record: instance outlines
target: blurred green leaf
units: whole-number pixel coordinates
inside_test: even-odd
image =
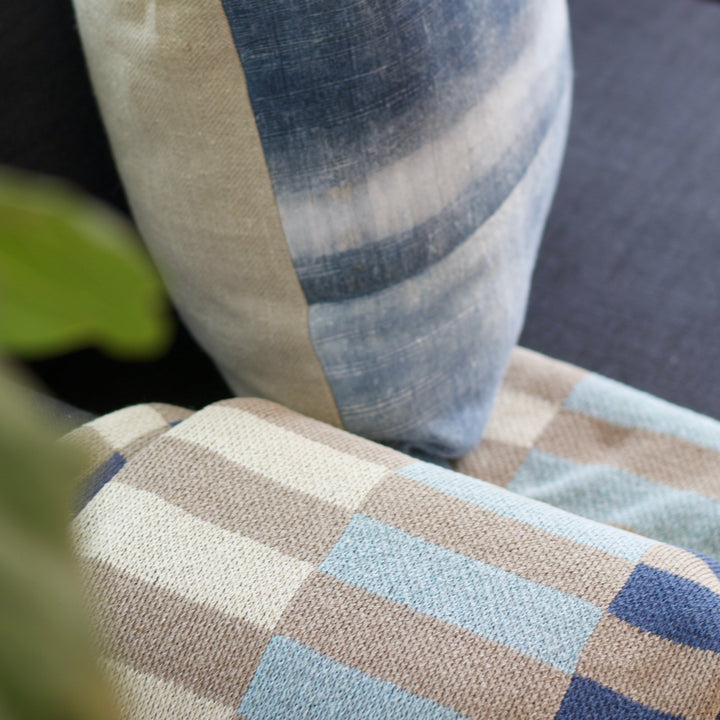
[[[111,720],[117,716],[104,680],[97,665],[89,620],[84,609],[78,573],[73,561],[67,530],[76,477],[83,462],[69,449],[50,442],[51,434],[33,414],[18,385],[10,381],[0,365],[0,589],[0,716],[14,720]]]
[[[138,356],[158,353],[168,344],[170,325],[163,287],[129,223],[105,205],[89,198],[60,181],[0,168],[0,346],[10,353],[27,357],[37,357],[64,352],[86,345],[95,345],[116,356]]]

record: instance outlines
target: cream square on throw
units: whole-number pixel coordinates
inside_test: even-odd
[[[520,447],[533,447],[545,429],[558,412],[559,406],[537,397],[532,396],[526,393],[504,388],[500,393],[483,438],[493,440]]]

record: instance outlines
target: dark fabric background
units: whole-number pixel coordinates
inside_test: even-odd
[[[720,5],[684,0],[571,0],[576,72],[574,113],[565,165],[537,267],[522,344],[575,363],[719,418],[720,410]]]
[[[92,193],[121,207],[126,207],[123,193],[99,119],[87,76],[79,40],[76,33],[70,0],[2,0],[0,6],[0,162],[69,178]]]
[[[64,177],[127,213],[127,205],[98,113],[85,67],[70,0],[0,0],[0,162]],[[93,350],[86,350],[50,360],[29,364],[30,370],[40,377],[48,389],[64,401],[96,413],[108,412],[129,404],[146,401],[165,401],[196,408],[231,394],[208,358],[197,346],[184,328],[178,323],[175,341],[166,357],[150,363],[124,363],[114,361]]]
[[[720,47],[720,4],[683,0],[570,0],[576,62],[575,108],[566,162],[535,275],[523,344],[634,385],[681,404],[720,418]],[[2,0],[0,14],[0,162],[64,176],[123,209],[126,205],[88,83],[69,0]],[[230,394],[207,358],[182,328],[168,356],[153,363],[120,364],[89,350],[30,365],[59,398],[94,412],[105,412],[137,401],[158,400],[196,407]]]

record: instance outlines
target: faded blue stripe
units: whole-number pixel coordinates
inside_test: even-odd
[[[463,716],[446,707],[408,692],[389,682],[372,677],[356,669],[339,663],[287,637],[277,635],[271,639],[239,709],[239,714],[250,720],[288,720],[292,718],[303,718],[309,720],[376,720],[381,717],[396,720],[460,720]]]
[[[520,331],[535,252],[551,197],[547,189],[553,186],[564,141],[569,99],[566,95],[561,116],[525,178],[494,219],[481,227],[473,238],[411,280],[375,293],[341,303],[321,303],[309,306],[310,335],[331,386],[345,429],[378,441],[402,441],[431,455],[452,458],[464,455],[476,445],[489,416],[510,353]]]
[[[664,713],[632,700],[592,680],[575,676],[563,700],[561,707],[554,720],[684,720],[680,716]]]
[[[609,465],[585,465],[533,449],[507,489],[594,520],[630,528],[644,535],[676,545],[692,548],[716,557],[720,557],[720,502],[695,492],[677,489],[651,481]]]
[[[583,646],[602,615],[602,610],[586,601],[563,592],[517,576],[510,572],[445,549],[358,513],[321,566],[322,571],[361,588],[510,647],[551,665],[569,674],[573,672]]]
[[[632,625],[674,641],[704,650],[711,650],[720,654],[720,596],[709,589],[692,581],[640,563],[635,569],[623,588],[610,605],[609,612]]]
[[[568,407],[614,424],[669,434],[688,441],[720,452],[720,423],[713,419],[673,404],[651,395],[618,382],[595,374],[591,374],[580,380],[564,403]]]
[[[344,183],[350,177],[369,173],[414,151],[428,140],[428,128],[437,133],[453,124],[513,67],[535,31],[538,14],[521,12],[535,0],[446,0],[432,4],[421,0],[379,3],[366,0],[286,0],[269,4],[266,0],[222,0],[245,76],[257,124],[276,190],[288,191],[326,188]]]
[[[632,562],[637,562],[648,548],[657,543],[652,540],[595,522],[516,494],[507,490],[473,478],[424,463],[417,463],[399,470],[401,474],[419,481],[471,504],[528,524],[546,531],[612,554]]]
[[[569,46],[564,61],[560,65],[553,91],[545,100],[543,107],[534,111],[534,122],[529,125],[524,136],[516,138],[495,165],[473,181],[439,213],[409,229],[389,237],[375,238],[373,223],[358,224],[357,232],[366,234],[364,245],[349,250],[312,257],[295,257],[294,264],[308,303],[338,302],[377,292],[413,277],[429,266],[440,261],[468,239],[494,215],[523,178],[553,126],[563,114],[562,98],[570,84]]]

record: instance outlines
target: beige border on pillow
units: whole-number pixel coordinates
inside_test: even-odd
[[[220,0],[158,2],[150,0],[75,0],[76,14],[95,91],[136,222],[188,327],[215,361],[235,392],[268,397],[304,414],[341,426],[331,390],[309,336],[308,307],[291,261],[247,91],[245,78]]]

